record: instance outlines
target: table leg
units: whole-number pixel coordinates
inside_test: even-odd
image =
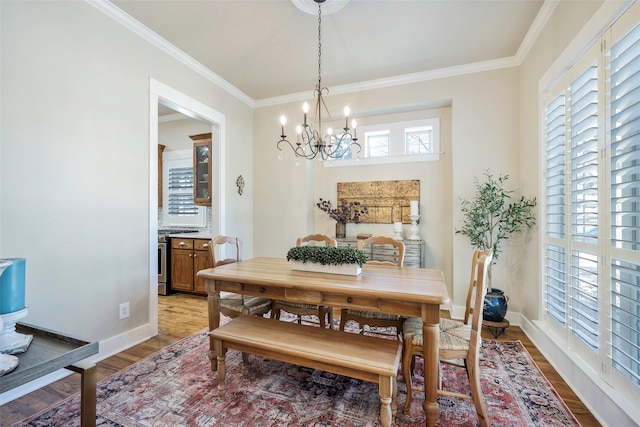
[[[436,420],[439,410],[439,406],[437,402],[439,350],[439,321],[440,311],[438,305],[430,304],[424,304],[422,311],[424,348],[424,381],[425,397],[423,407],[426,417],[426,426],[431,427],[436,426]]]
[[[225,378],[226,376],[226,348],[224,348],[222,340],[215,340],[215,350],[217,355],[217,359],[218,389],[218,394],[220,398],[224,397],[226,390]]]
[[[81,390],[80,394],[81,398],[81,427],[96,427],[96,395],[97,373],[97,368],[95,364],[86,362],[79,362],[66,368],[81,374]]]
[[[220,323],[220,314],[219,305],[220,295],[219,291],[208,292],[208,306],[209,326],[209,330],[211,331],[219,327]],[[215,372],[217,368],[217,359],[214,347],[214,340],[210,335],[209,339],[210,343],[210,350],[208,354],[210,361],[211,370]]]

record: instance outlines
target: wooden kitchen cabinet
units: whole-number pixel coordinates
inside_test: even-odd
[[[204,279],[196,277],[197,272],[203,269],[212,268],[212,263],[209,248],[209,239],[199,239],[179,238],[171,237],[171,289],[178,291],[184,291],[205,294]]]
[[[212,133],[204,133],[206,134],[191,135],[190,138],[194,141],[193,152],[194,176],[194,204],[201,206],[211,206],[211,184],[212,166],[211,151]]]

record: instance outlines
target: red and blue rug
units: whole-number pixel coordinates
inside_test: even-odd
[[[261,427],[289,426],[340,427],[379,426],[379,401],[377,385],[329,373],[253,356],[250,357],[250,378],[241,378],[241,353],[229,350],[227,360],[227,390],[224,399],[218,398],[216,374],[211,371],[208,356],[209,341],[206,331],[201,331],[163,349],[98,383],[97,392],[97,426],[232,426]],[[491,423],[495,426],[579,426],[578,422],[543,375],[520,342],[505,342],[484,340],[481,352],[481,383]],[[75,395],[13,426],[80,426],[80,395]],[[477,426],[477,417],[471,400],[441,397],[438,426]],[[398,408],[397,426],[424,426],[423,394],[415,391],[409,417],[401,413],[407,390],[403,378],[399,375],[397,404]],[[468,384],[464,370],[443,364],[443,388],[468,393]],[[418,357],[414,382],[419,384],[423,373],[422,363]]]

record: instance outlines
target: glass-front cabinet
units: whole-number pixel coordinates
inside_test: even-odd
[[[193,154],[194,172],[194,204],[201,206],[211,206],[211,183],[212,161],[210,157],[211,151],[212,133],[192,135],[190,137],[194,142]]]

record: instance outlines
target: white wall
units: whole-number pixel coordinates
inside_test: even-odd
[[[27,258],[27,280],[26,301],[31,311],[25,321],[90,340],[105,340],[124,336],[122,347],[133,344],[126,335],[149,324],[151,315],[149,307],[156,278],[150,276],[150,219],[156,216],[156,208],[150,206],[149,87],[152,78],[224,114],[226,118],[227,157],[232,166],[227,166],[227,232],[242,231],[251,249],[251,196],[233,197],[236,176],[240,173],[251,183],[251,108],[159,50],[86,2],[37,2],[1,2],[1,104],[2,118],[0,156],[1,256]],[[118,321],[118,304],[127,301],[131,304],[131,318]]]
[[[441,126],[444,155],[440,161],[400,165],[337,167],[325,168],[307,160],[296,168],[291,154],[285,151],[285,160],[278,161],[276,145],[280,132],[278,118],[284,113],[293,122],[300,114],[302,102],[258,108],[254,112],[254,170],[255,174],[254,219],[255,255],[283,256],[299,235],[313,231],[334,234],[334,224],[314,205],[320,197],[336,201],[336,182],[407,179],[419,179],[421,184],[421,215],[420,234],[426,241],[426,266],[444,271],[454,305],[462,305],[467,292],[471,247],[467,239],[454,235],[454,228],[459,225],[459,197],[471,197],[474,189],[474,176],[481,176],[487,167],[496,173],[510,173],[514,187],[520,188],[519,161],[519,115],[518,95],[519,77],[517,67],[489,72],[327,97],[328,109],[339,112],[347,104],[360,125],[437,115],[443,118]],[[370,232],[392,235],[391,226],[347,225],[347,233]],[[508,292],[516,278],[511,269],[497,267],[496,278],[508,284],[502,287]],[[511,265],[523,257],[520,252],[504,255],[504,265]],[[392,112],[415,105],[424,106],[401,114]],[[518,304],[514,301],[513,310],[519,310]]]

